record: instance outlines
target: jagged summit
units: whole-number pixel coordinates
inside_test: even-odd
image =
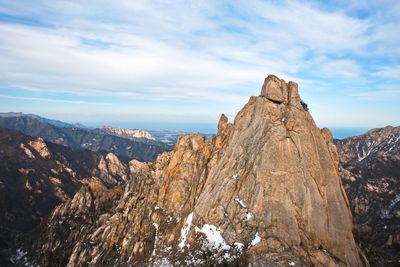
[[[274,75],[269,75],[265,80],[261,90],[260,96],[265,97],[270,100],[278,103],[282,103],[294,105],[300,105],[300,99],[298,91],[298,84],[291,81],[287,83],[282,79],[280,79]]]
[[[62,265],[77,266],[89,262],[92,266],[115,265],[132,265],[175,266],[179,265],[200,266],[225,263],[248,264],[255,266],[368,266],[354,241],[352,233],[352,218],[347,198],[338,175],[338,156],[329,129],[321,131],[315,124],[309,112],[305,111],[300,102],[297,83],[286,82],[270,74],[265,80],[260,96],[252,96],[236,117],[233,123],[229,123],[226,116],[222,115],[218,124],[218,134],[206,140],[201,134],[180,137],[173,151],[160,155],[155,162],[136,172],[119,200],[107,210],[99,211],[83,204],[79,207],[80,219],[73,218],[75,211],[62,208],[55,210],[51,216],[23,247],[28,250],[27,257],[35,263],[43,265]],[[78,233],[64,230],[66,225],[74,229],[80,229]],[[82,198],[83,192],[77,194],[75,202]]]

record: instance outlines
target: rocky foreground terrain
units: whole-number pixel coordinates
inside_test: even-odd
[[[181,136],[173,151],[161,154],[155,162],[143,165],[135,172],[122,193],[117,193],[103,186],[97,181],[84,184],[73,198],[60,205],[32,232],[19,240],[18,249],[12,259],[15,264],[26,263],[43,266],[145,266],[218,265],[222,264],[260,266],[368,266],[368,262],[353,238],[353,226],[350,206],[339,176],[339,157],[330,132],[326,129],[320,130],[315,124],[310,114],[301,103],[296,82],[284,82],[271,74],[265,80],[260,96],[253,96],[230,124],[223,114],[218,125],[218,134],[206,140],[202,135]]]
[[[45,141],[41,138],[30,137],[14,130],[0,128],[0,266],[7,266],[4,261],[17,236],[31,229],[50,213],[55,206],[71,199],[82,186],[88,183],[100,184],[105,188],[113,188],[122,192],[120,187],[125,184],[129,177],[142,163],[135,160],[128,162],[123,162],[115,155],[111,153],[98,153],[86,150],[75,150]]]
[[[20,113],[4,113],[0,115],[0,127],[18,130],[25,134],[37,137],[41,137],[45,140],[54,143],[67,146],[73,149],[88,149],[95,152],[102,151],[107,151],[128,159],[136,159],[140,161],[151,161],[155,160],[158,154],[171,149],[169,145],[153,140],[151,135],[145,131],[137,132],[135,137],[133,131],[110,128],[103,128],[91,129],[79,127],[75,127],[76,125],[67,124],[59,121],[55,121],[46,119],[32,115],[17,115]]]
[[[356,236],[370,260],[372,266],[400,266],[400,127],[389,127],[374,129],[362,135],[336,141],[341,161],[341,173],[347,194],[350,200],[355,224]]]

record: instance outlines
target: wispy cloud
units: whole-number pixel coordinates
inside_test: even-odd
[[[363,99],[367,100],[378,101],[386,100],[387,101],[395,101],[397,102],[400,97],[400,89],[398,88],[396,89],[386,89],[370,91],[362,92],[353,94],[353,96]]]
[[[20,96],[12,96],[8,95],[0,94],[0,98],[11,99],[23,100],[34,101],[44,102],[61,103],[73,104],[84,105],[103,105],[108,106],[106,105],[111,105],[111,103],[95,102],[76,100],[52,99],[50,98],[26,97]]]
[[[395,65],[393,66],[386,66],[382,67],[377,71],[372,74],[376,76],[376,77],[389,78],[400,80],[400,65]],[[400,91],[400,88],[399,89]]]
[[[312,101],[318,101],[333,94],[345,94],[356,99],[377,89],[378,80],[385,76],[385,85],[393,85],[399,76],[398,68],[400,36],[393,34],[400,25],[400,20],[397,15],[400,10],[400,4],[393,0],[380,6],[373,3],[338,1],[336,8],[319,2],[289,1],[278,2],[254,1],[136,1],[53,1],[45,0],[33,1],[22,0],[0,2],[0,86],[50,92],[72,93],[77,96],[124,96],[138,101],[155,99],[168,101],[174,99],[221,102],[243,103],[250,94],[258,93],[261,82],[267,74],[274,73],[283,77],[299,81]],[[208,111],[213,114],[219,112],[216,108]]]

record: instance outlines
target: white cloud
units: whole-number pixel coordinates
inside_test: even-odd
[[[377,77],[388,78],[400,80],[400,66],[396,65],[398,66],[386,66],[381,68],[373,74]]]
[[[111,103],[86,101],[76,100],[68,100],[62,99],[46,98],[30,97],[16,96],[12,96],[8,95],[0,94],[0,98],[13,99],[22,100],[35,101],[44,102],[63,103],[71,104],[86,105],[99,105],[104,106],[111,105]]]
[[[269,3],[239,4],[252,17],[230,16],[214,2],[177,2],[117,1],[112,5],[105,1],[95,4],[90,1],[84,3],[44,1],[34,9],[29,5],[23,9],[15,3],[9,4],[8,12],[17,15],[28,15],[47,18],[50,28],[23,26],[4,24],[0,25],[0,41],[1,55],[4,63],[0,67],[2,85],[49,90],[89,93],[95,91],[137,95],[152,95],[189,96],[198,91],[210,92],[210,98],[221,88],[237,88],[258,85],[269,72],[284,75],[296,73],[301,69],[302,58],[309,48],[329,51],[358,46],[360,41],[355,42],[363,31],[362,23],[341,14],[323,12],[306,5],[290,2],[283,6]],[[325,59],[323,66],[335,68],[345,66],[341,75],[350,67],[353,74],[356,68],[348,62]],[[109,45],[97,47],[84,45],[82,38]],[[225,28],[229,26],[243,28],[244,34]]]
[[[394,34],[400,23],[395,11],[400,9],[400,4],[382,6],[370,3],[366,6],[355,2],[336,10],[330,9],[325,6],[298,1],[273,2],[259,1],[238,1],[232,2],[216,1],[132,1],[127,0],[109,1],[50,1],[41,0],[37,1],[8,1],[0,4],[0,13],[21,18],[20,24],[0,22],[0,86],[86,95],[113,95],[144,99],[204,99],[222,102],[242,103],[251,94],[257,94],[264,77],[272,72],[284,78],[298,81],[301,87],[318,92],[333,89],[338,82],[342,84],[361,85],[355,95],[361,96],[369,81],[377,77],[395,78],[399,76],[398,70],[388,68],[387,63],[374,59],[383,55],[396,62],[399,55],[398,45],[400,36]],[[373,6],[371,15],[364,18],[350,15]],[[378,62],[373,66],[369,62]]]
[[[380,101],[385,100],[394,101],[398,101],[400,98],[400,88],[396,88],[398,89],[384,89],[369,91],[362,92],[353,94],[355,97],[366,100],[371,100],[375,101],[379,100]]]

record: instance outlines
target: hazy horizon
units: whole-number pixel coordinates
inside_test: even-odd
[[[212,122],[179,122],[135,121],[63,121],[62,119],[49,117],[37,114],[30,113],[23,113],[26,114],[38,115],[46,119],[59,120],[67,123],[76,124],[81,124],[86,127],[93,128],[104,126],[109,126],[121,128],[134,129],[142,129],[150,131],[166,131],[188,133],[192,133],[213,134],[217,133],[217,127],[218,121]],[[328,127],[336,139],[341,139],[365,133],[373,128],[380,128],[378,127],[353,127],[335,126],[331,127],[327,126],[318,126],[321,128]],[[24,112],[12,111],[8,113],[22,113]],[[379,126],[384,127],[389,125]],[[233,122],[233,119],[229,121]],[[390,126],[396,126],[395,124]]]

